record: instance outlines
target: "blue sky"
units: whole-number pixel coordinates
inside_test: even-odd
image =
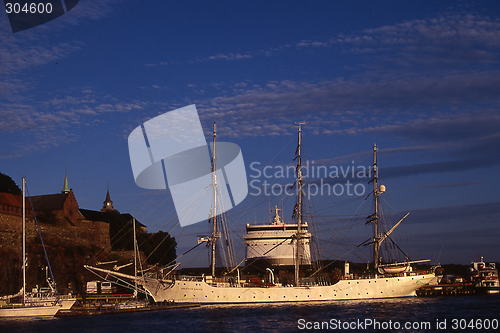
[[[498,196],[500,161],[498,149],[500,142],[500,7],[496,1],[382,2],[322,1],[180,2],[168,1],[82,1],[71,12],[45,25],[13,34],[4,15],[0,17],[0,170],[18,181],[22,175],[28,176],[31,194],[58,193],[66,171],[81,208],[100,209],[108,185],[117,209],[134,214],[153,231],[161,229],[172,232],[179,240],[179,252],[192,246],[197,235],[209,229],[206,223],[182,229],[178,227],[169,192],[141,190],[134,183],[127,150],[127,135],[139,124],[159,114],[189,104],[196,104],[207,135],[212,121],[217,121],[220,137],[241,146],[247,166],[253,161],[274,165],[290,164],[295,148],[294,121],[305,120],[305,159],[328,165],[369,165],[371,145],[376,142],[380,147],[381,178],[390,190],[383,196],[389,223],[406,211],[414,212],[394,236],[412,257],[428,257],[441,262],[468,262],[482,255],[491,260],[500,260],[500,203]],[[365,261],[370,258],[367,249],[351,249],[369,236],[370,228],[362,222],[371,205],[360,198],[322,196],[308,202],[308,212],[316,222],[324,257]],[[292,199],[279,197],[250,197],[227,215],[235,238],[240,236],[246,223],[268,221],[270,207],[283,202],[288,220]],[[205,255],[187,259],[190,264],[205,264]]]

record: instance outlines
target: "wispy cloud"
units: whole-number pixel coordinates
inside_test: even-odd
[[[481,182],[474,181],[471,181],[467,182],[457,182],[441,183],[431,184],[420,186],[423,188],[430,188],[434,189],[445,188],[454,188],[474,186],[484,184]]]
[[[296,52],[312,48],[322,49],[327,48],[336,48],[339,52],[361,56],[365,55],[392,66],[412,66],[419,65],[436,67],[446,65],[454,66],[475,63],[474,67],[499,62],[500,34],[500,20],[491,17],[457,12],[428,18],[411,20],[391,25],[381,26],[363,30],[356,33],[340,33],[325,39],[307,39],[270,46],[266,48],[233,52],[222,52],[187,62],[201,62],[222,60],[229,61],[275,56],[283,56],[283,53]],[[167,60],[158,63],[146,64],[146,66],[158,66],[168,64]]]
[[[37,45],[26,46],[25,42],[11,42],[0,45],[0,63],[2,64],[0,67],[0,74],[12,74],[28,68],[45,64],[55,60],[63,58],[76,51],[81,47],[81,43],[75,42],[65,43],[61,43],[58,45],[49,47],[35,46]]]
[[[94,20],[101,19],[110,13],[112,9],[120,0],[102,0],[104,1],[92,2],[82,1],[67,14],[47,23],[17,34],[13,34],[7,24],[0,25],[0,74],[12,74],[28,68],[45,64],[65,57],[81,48],[84,45],[78,41],[70,41],[55,43],[46,43],[50,38],[52,32],[56,32],[68,28],[68,25],[77,25],[89,20]]]
[[[151,67],[166,66],[173,64],[172,63],[171,61],[170,61],[161,61],[157,63],[148,63],[143,66],[147,67]]]
[[[465,72],[446,75],[424,76],[416,75],[395,80],[391,77],[380,77],[376,80],[369,78],[315,82],[295,82],[291,81],[271,82],[244,90],[240,89],[237,93],[199,102],[203,117],[227,121],[227,126],[237,126],[233,134],[239,136],[265,135],[268,128],[263,124],[276,125],[282,130],[295,120],[307,118],[311,129],[316,134],[354,134],[364,132],[401,131],[416,130],[420,127],[432,122],[436,131],[435,136],[443,132],[439,130],[439,124],[445,124],[451,113],[459,118],[461,133],[467,129],[468,115],[463,118],[459,115],[476,110],[481,110],[485,113],[474,121],[482,121],[486,126],[490,116],[494,117],[494,109],[500,105],[500,74],[495,71]],[[478,101],[489,106],[491,111],[486,112],[484,106],[479,105]]]
[[[95,94],[83,93],[79,96],[69,96],[52,98],[38,103],[36,109],[32,104],[0,103],[0,135],[15,135],[2,146],[0,157],[13,157],[9,152],[16,151],[18,156],[42,149],[60,146],[81,138],[81,130],[102,121],[101,117],[111,113],[125,113],[144,110],[145,102],[133,101],[128,102],[115,100],[107,96],[99,96]]]
[[[426,163],[425,163],[394,167],[389,167],[384,169],[384,178],[407,177],[407,176],[418,175],[433,173],[447,173],[478,169],[500,164],[500,160],[494,156],[489,158],[475,159],[465,159]]]
[[[23,90],[27,88],[27,83],[22,81],[18,79],[8,78],[2,78],[4,79],[0,79],[0,97],[6,101],[15,99],[19,97],[19,93]]]
[[[309,133],[320,135],[367,135],[386,134],[399,136],[413,142],[410,146],[438,146],[456,140],[464,150],[468,147],[488,147],[497,143],[498,109],[500,105],[500,70],[493,65],[500,43],[500,21],[486,17],[457,14],[407,22],[365,30],[355,34],[339,34],[327,40],[305,40],[254,51],[224,52],[205,57],[203,61],[232,61],[248,59],[308,48],[338,47],[341,51],[360,55],[369,54],[372,60],[366,73],[339,78],[316,81],[300,81],[284,80],[254,83],[248,81],[234,84],[216,97],[210,98],[203,97],[196,101],[203,121],[217,120],[227,136],[237,137],[252,136],[272,136],[292,134],[294,130],[291,125],[297,120],[306,120]],[[126,102],[98,99],[90,93],[79,96],[50,97],[42,103],[53,111],[37,111],[24,123],[30,123],[30,118],[39,123],[75,123],[86,117],[98,116],[106,112],[122,112],[141,110],[149,101],[132,101]],[[60,50],[47,49],[43,50],[33,49],[27,53],[18,53],[19,59],[3,52],[8,64],[3,70],[10,73],[36,65],[30,57],[30,52],[43,54],[38,64],[54,61],[57,56],[65,56],[78,49],[79,43],[58,45]],[[13,129],[24,126],[13,113],[6,110],[26,107],[21,100],[15,105],[1,105],[7,116],[2,124],[11,124]],[[6,92],[15,90],[16,81],[0,82],[0,89]],[[456,62],[452,66],[435,69],[441,58]],[[151,63],[147,67],[171,65],[169,59]],[[418,63],[424,66],[411,69],[409,65]],[[153,84],[147,87],[158,89],[164,86]],[[457,66],[458,61],[472,66]],[[398,68],[392,71],[385,63]],[[450,56],[442,56],[447,49]],[[477,58],[484,67],[477,66]],[[196,86],[201,92],[206,87]]]
[[[10,153],[0,153],[1,158],[11,158],[44,148],[53,147],[75,140],[79,137],[72,128],[89,124],[95,123],[95,119],[89,121],[89,118],[112,112],[127,112],[142,109],[142,105],[137,102],[120,102],[105,96],[96,97],[92,90],[86,89],[79,95],[66,95],[62,97],[57,97],[49,95],[45,98],[36,98],[29,93],[40,84],[29,75],[29,70],[63,59],[78,51],[85,45],[81,42],[76,40],[56,41],[51,39],[55,33],[68,29],[68,25],[77,25],[89,20],[97,20],[109,15],[114,5],[122,0],[106,0],[97,2],[89,2],[83,1],[67,14],[45,24],[13,35],[7,23],[0,25],[0,96],[2,100],[0,104],[0,135],[6,136],[10,133],[23,133],[7,139],[1,149]]]
[[[246,53],[231,53],[223,54],[225,53],[220,53],[218,54],[207,57],[209,58],[206,59],[211,60],[237,60],[248,59],[253,58],[253,55]]]
[[[467,79],[467,74],[431,78],[427,77],[385,82],[324,82],[316,84],[289,82],[285,84],[274,83],[271,88],[267,85],[238,94],[213,99],[200,107],[202,119],[219,121],[226,137],[287,135],[294,134],[293,122],[297,120],[307,120],[307,132],[314,135],[336,135],[349,136],[362,135],[381,136],[404,139],[409,145],[392,148],[384,152],[400,153],[407,151],[447,152],[440,155],[441,161],[389,168],[383,172],[387,177],[396,177],[427,173],[461,171],[487,167],[500,164],[497,152],[500,141],[500,101],[497,96],[500,92],[500,85],[489,86],[488,82],[497,81],[495,73],[484,73],[484,80]],[[428,98],[428,89],[423,88],[434,79],[436,83],[433,98]],[[470,78],[477,78],[478,73],[471,73]],[[352,154],[342,159],[359,157]],[[487,107],[475,102],[480,99]]]
[[[341,52],[370,56],[370,61],[363,64],[364,73],[344,78],[312,82],[283,80],[257,84],[248,84],[216,98],[200,101],[206,118],[227,120],[228,134],[233,136],[282,135],[291,132],[290,123],[298,119],[307,119],[312,134],[327,134],[398,133],[408,138],[413,134],[413,139],[426,137],[438,141],[444,136],[464,139],[469,135],[477,136],[478,129],[488,128],[491,134],[497,121],[495,114],[500,106],[500,71],[497,65],[500,52],[500,20],[478,15],[452,14],[425,19],[408,21],[392,25],[377,27],[352,34],[339,34],[327,40],[304,40],[271,48],[266,52],[259,50],[248,52],[253,57],[310,48],[336,47]],[[420,128],[427,128],[421,134]]]
[[[191,64],[208,62],[213,61],[231,61],[244,60],[251,59],[259,55],[261,51],[255,52],[237,52],[223,53],[219,53],[202,58],[197,58],[186,62]],[[143,66],[151,68],[181,64],[186,64],[186,63],[177,61],[169,60],[170,61],[164,60],[162,61],[147,63]]]
[[[500,20],[487,16],[458,13],[452,13],[430,18],[411,20],[396,24],[377,27],[350,34],[339,34],[325,40],[303,40],[293,44],[284,45],[276,49],[291,49],[337,47],[344,52],[353,54],[375,56],[380,60],[383,56],[392,66],[413,66],[417,64],[428,66],[442,66],[446,64],[456,66],[460,64],[487,64],[499,62],[498,50],[500,46]]]

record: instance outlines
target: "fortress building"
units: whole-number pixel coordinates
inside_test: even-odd
[[[89,273],[82,266],[86,264],[91,264],[110,256],[124,260],[129,260],[133,242],[132,215],[127,213],[120,213],[113,205],[109,191],[107,191],[102,209],[98,211],[80,208],[74,192],[69,186],[68,178],[66,176],[60,193],[32,196],[26,198],[26,220],[28,260],[29,270],[35,271],[35,274],[30,274],[28,284],[33,285],[44,283],[45,275],[39,273],[47,264],[44,253],[47,252],[60,291],[80,292],[85,283]],[[22,196],[10,177],[0,174],[3,187],[0,189],[0,266],[0,295],[12,294],[19,291],[21,278],[18,271],[21,264],[22,234]],[[137,235],[147,233],[146,226],[136,220]],[[41,237],[45,245],[45,251],[41,244]],[[11,193],[1,192],[3,188]],[[175,246],[172,253],[175,258]],[[4,187],[7,182],[9,187]]]

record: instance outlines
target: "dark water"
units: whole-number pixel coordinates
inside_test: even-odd
[[[332,321],[339,320],[353,325],[366,320],[376,320],[379,325],[389,325],[389,321],[402,323],[409,322],[415,325],[428,325],[421,322],[427,322],[432,326],[415,329],[386,329],[382,326],[357,326],[350,332],[361,331],[369,332],[378,331],[407,332],[461,332],[460,325],[469,325],[468,331],[478,331],[477,326],[473,329],[471,325],[471,319],[476,326],[479,322],[486,324],[488,320],[500,321],[500,296],[468,296],[466,297],[431,298],[413,298],[361,301],[342,301],[326,303],[305,303],[243,306],[205,306],[187,309],[177,309],[155,312],[119,314],[77,318],[17,320],[0,320],[0,332],[115,332],[174,332],[178,333],[193,332],[272,332],[309,331],[305,329],[298,329],[307,325],[320,325],[323,321],[323,329],[329,331],[347,331],[334,328]],[[452,328],[454,319],[463,319],[456,329]],[[436,329],[436,320],[442,323],[441,329]],[[446,319],[446,330],[443,324]],[[299,319],[303,319],[301,326]]]

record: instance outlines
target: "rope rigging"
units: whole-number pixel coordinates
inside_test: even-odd
[[[40,239],[44,255],[44,257],[46,261],[50,276],[51,281],[46,281],[49,283],[49,287],[55,289],[52,291],[56,292],[57,288],[55,284],[55,279],[53,273],[53,271],[51,265],[43,238],[41,228],[39,224],[38,219],[35,213],[31,198],[27,187],[25,184],[26,188],[26,193],[28,194],[27,198],[28,198],[33,219],[35,223],[35,228]],[[28,263],[24,263],[25,266]]]

